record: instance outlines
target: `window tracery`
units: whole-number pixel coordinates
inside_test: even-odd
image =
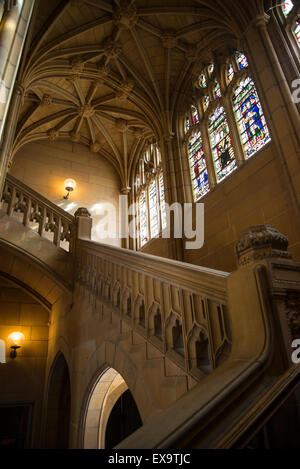
[[[163,176],[160,151],[156,144],[150,144],[139,162],[135,183],[136,190],[139,225],[139,247],[143,247],[150,239],[158,237],[161,231],[165,229],[167,221],[166,218],[165,193],[164,180]]]
[[[248,59],[243,52],[235,50],[228,59],[226,66],[219,67],[215,64],[209,64],[201,72],[199,78],[196,82],[198,90],[192,107],[187,111],[185,129],[185,134],[194,200],[197,201],[210,191],[212,187],[222,181],[234,171],[238,165],[236,155],[239,155],[239,161],[247,160],[272,140],[271,139],[257,90],[251,75]],[[239,147],[238,133],[241,143]],[[231,136],[235,134],[235,141]]]

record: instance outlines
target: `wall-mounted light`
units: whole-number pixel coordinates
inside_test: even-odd
[[[64,197],[64,199],[69,199],[70,193],[71,192],[75,190],[76,186],[76,181],[73,179],[66,179],[64,182],[64,187],[67,192],[67,193]]]
[[[8,345],[9,345],[11,349],[10,356],[12,359],[16,358],[17,354],[17,350],[22,347],[24,340],[25,342],[25,337],[23,333],[19,332],[14,332],[10,334],[8,338]]]

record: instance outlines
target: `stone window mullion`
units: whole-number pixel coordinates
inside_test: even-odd
[[[206,160],[207,171],[208,175],[210,190],[214,189],[214,188],[217,184],[216,174],[215,171],[212,153],[209,136],[208,129],[208,118],[207,120],[208,114],[202,121],[200,124],[200,128],[202,139],[204,152]]]
[[[223,99],[223,104],[226,114],[229,127],[232,140],[232,143],[236,160],[238,165],[239,166],[244,163],[245,159],[244,153],[240,137],[239,129],[237,127],[235,115],[233,110],[231,97],[232,93],[226,93],[226,95]]]

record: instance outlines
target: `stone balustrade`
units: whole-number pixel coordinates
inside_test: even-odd
[[[226,280],[229,274],[127,250],[82,240],[76,243],[76,279],[80,286],[92,294],[92,301],[99,302],[108,314],[112,312],[118,315],[124,327],[128,327],[156,347],[164,355],[196,380],[202,379],[213,371],[218,365],[226,360],[231,348],[231,335],[227,312]],[[85,295],[83,290],[79,296]]]
[[[7,175],[1,201],[3,202],[2,207],[6,212],[9,217],[16,213],[22,214],[22,221],[25,227],[31,224],[37,224],[37,231],[40,236],[45,236],[52,241],[55,246],[62,247],[72,253],[76,234],[76,225],[74,217],[57,206],[12,176]]]

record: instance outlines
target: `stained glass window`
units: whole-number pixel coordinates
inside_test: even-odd
[[[296,39],[298,45],[300,48],[300,20],[299,18],[296,22],[296,26],[294,30],[294,35]]]
[[[221,93],[221,89],[219,83],[216,81],[214,86],[213,93],[215,99],[217,99],[221,97],[222,96]]]
[[[142,191],[139,200],[140,228],[140,232],[141,246],[145,245],[148,241],[149,240],[148,235],[148,223],[147,208],[146,191]]]
[[[251,79],[248,78],[240,82],[242,83],[236,88],[233,98],[233,102],[237,123],[245,153],[246,159],[250,158],[254,154],[270,141],[270,136],[263,113],[255,85]]]
[[[227,76],[227,83],[230,84],[234,77],[234,70],[232,65],[231,63],[228,67]]]
[[[185,132],[188,132],[190,128],[190,121],[188,117],[186,118],[185,127]]]
[[[210,64],[208,68],[208,73],[211,78],[211,76],[214,70],[214,64]]]
[[[282,9],[285,16],[287,17],[290,12],[293,8],[294,4],[293,1],[289,0],[285,1],[284,1],[282,5]]]
[[[203,74],[201,74],[199,79],[199,83],[202,88],[205,88],[207,86],[206,79],[205,75]]]
[[[193,122],[195,124],[199,122],[199,117],[197,108],[194,106],[192,106],[192,110]]]
[[[205,157],[203,147],[201,132],[196,132],[191,138],[189,142],[189,158],[191,173],[194,197],[196,201],[206,194],[210,190],[209,183]]]
[[[244,68],[248,67],[248,61],[246,57],[243,53],[239,52],[236,52],[236,54],[238,65],[240,70]]]
[[[203,101],[204,111],[206,111],[210,103],[210,99],[209,96],[205,96]]]
[[[217,181],[219,182],[229,175],[236,168],[236,164],[228,122],[224,108],[220,105],[209,118],[209,132],[213,157]]]
[[[161,225],[163,231],[165,229],[167,225],[166,214],[165,193],[164,182],[163,174],[161,174],[159,178],[159,187],[160,201],[161,221]]]
[[[151,238],[157,237],[159,233],[159,228],[158,207],[158,202],[157,193],[156,180],[153,180],[150,185],[149,188],[149,204],[150,226],[150,230]]]

